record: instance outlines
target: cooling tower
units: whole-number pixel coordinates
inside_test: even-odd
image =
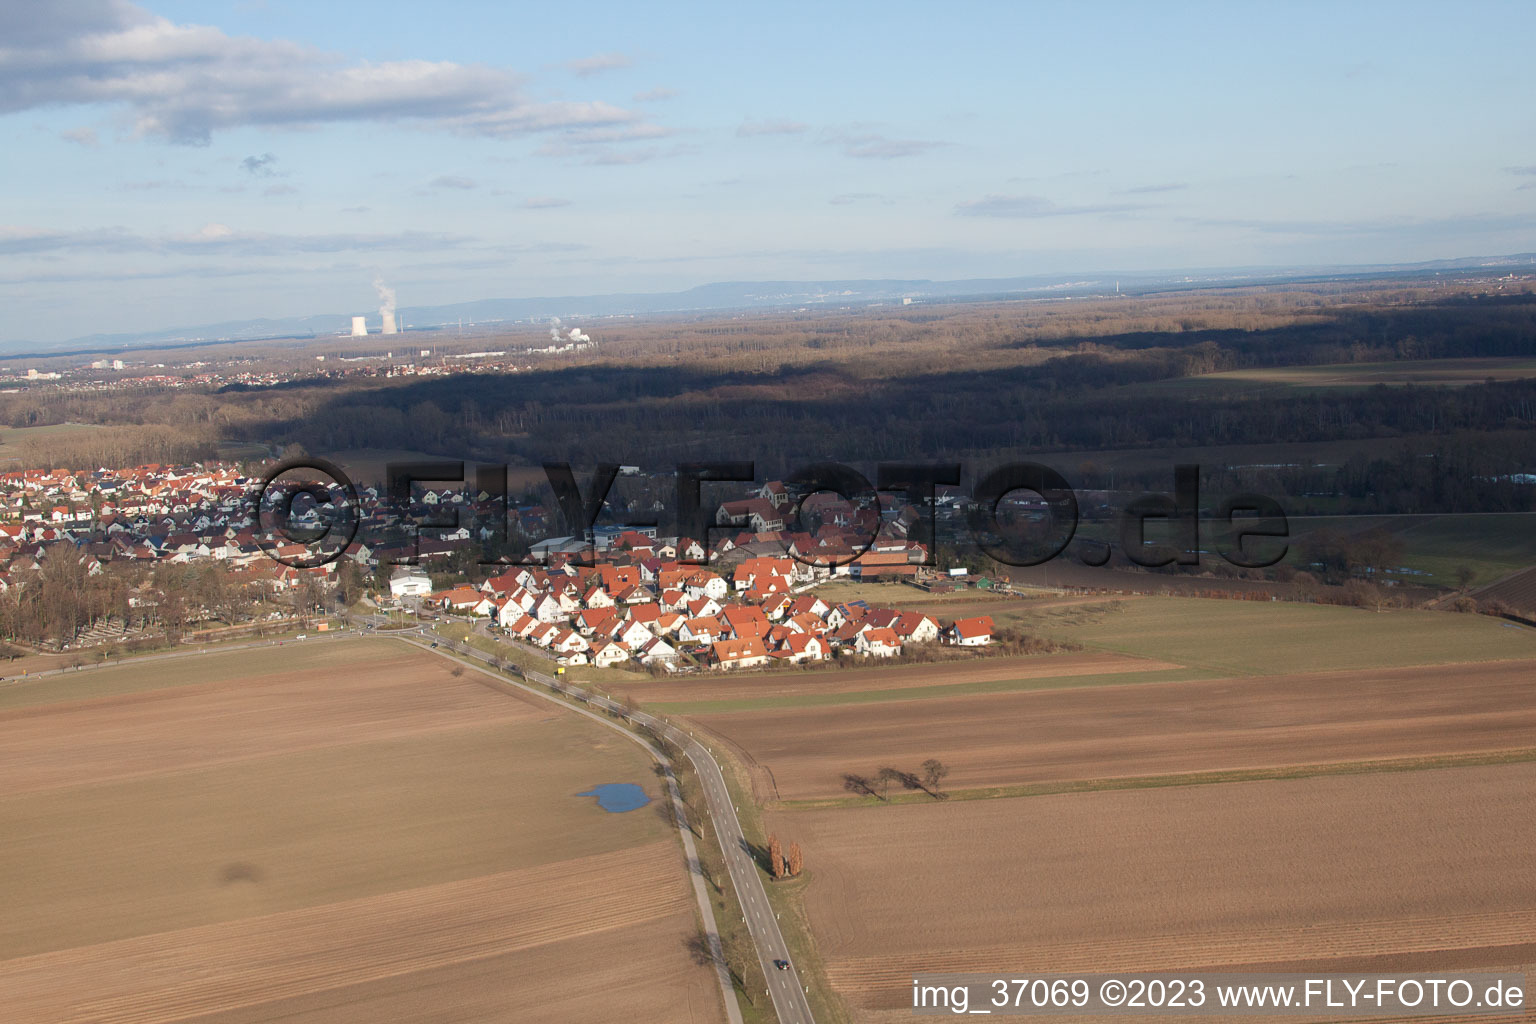
[[[362,316],[354,316],[352,319],[352,325],[351,336],[358,337],[367,335],[366,318]]]
[[[392,335],[397,333],[396,316],[394,310],[387,310],[382,313],[382,333],[388,335]]]

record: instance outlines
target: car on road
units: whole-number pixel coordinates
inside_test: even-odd
[[[789,961],[784,959],[776,959],[772,962],[776,968],[781,971],[787,970],[789,966]]]

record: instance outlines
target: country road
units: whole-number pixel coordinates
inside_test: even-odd
[[[778,1020],[783,1024],[814,1024],[805,989],[789,953],[740,823],[720,766],[711,753],[689,734],[647,713],[629,710],[614,701],[562,683],[553,676],[530,670],[517,670],[522,677],[653,731],[684,751],[698,774],[711,820],[758,956]],[[432,634],[424,627],[378,634],[408,639],[446,656],[446,651],[490,665],[495,658],[484,651]],[[713,932],[713,916],[703,892],[692,835],[686,828],[681,829],[708,930]],[[557,699],[538,689],[496,674],[498,680],[549,700]],[[727,983],[727,1007],[733,1024],[740,1024],[739,1009]],[[582,712],[631,736],[628,731],[589,712]],[[708,936],[719,960],[718,932]],[[774,961],[784,961],[788,966],[780,971]]]
[[[532,670],[514,669],[522,678],[560,692],[614,716],[648,728],[685,752],[699,777],[709,815],[758,956],[780,1024],[815,1024],[804,987],[781,933],[719,765],[709,750],[687,733],[654,716],[625,708],[616,702],[559,682],[554,676]],[[446,656],[448,651],[480,663],[492,664],[493,655],[431,633],[425,625],[406,629],[375,632],[357,629],[308,637],[309,644],[371,636],[393,636]],[[712,910],[706,895],[692,834],[684,827],[681,831],[689,861],[695,892],[722,983],[730,1024],[741,1024],[740,1011],[725,968]],[[131,664],[180,659],[215,653],[243,651],[306,642],[291,638],[258,640],[124,658]],[[80,669],[54,668],[0,682],[23,683],[54,675],[73,675],[106,665],[85,665]],[[486,669],[480,669],[502,683],[569,707],[543,690]],[[665,759],[649,742],[599,715],[576,707],[578,711],[646,746],[663,764]],[[669,770],[669,783],[680,820],[684,810]],[[347,617],[352,624],[379,624],[379,617]],[[774,962],[785,961],[786,968],[779,971]]]

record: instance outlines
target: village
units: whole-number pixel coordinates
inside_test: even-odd
[[[140,633],[153,630],[168,587],[153,585],[157,566],[207,567],[245,596],[241,615],[192,600],[177,627],[286,616],[364,601],[378,609],[461,616],[514,642],[541,648],[562,665],[627,666],[667,671],[816,663],[839,657],[895,658],[928,646],[985,647],[993,641],[994,625],[986,616],[943,622],[929,615],[870,606],[864,600],[825,600],[814,591],[826,581],[902,581],[931,592],[998,585],[963,568],[941,571],[931,567],[927,546],[909,537],[918,515],[910,506],[879,515],[819,494],[807,497],[799,514],[818,526],[811,532],[788,531],[791,497],[784,484],[772,481],[718,507],[707,550],[700,540],[658,537],[656,527],[598,526],[588,538],[546,537],[529,545],[538,564],[483,566],[469,556],[489,534],[463,490],[426,488],[413,497],[411,515],[422,519],[455,507],[460,525],[403,539],[375,512],[341,559],[322,565],[304,564],[309,547],[266,535],[251,502],[254,478],[234,464],[147,465],[118,470],[28,470],[0,474],[0,592],[16,600],[55,550],[73,550],[93,577],[113,566],[115,581],[128,589],[109,630],[95,619],[113,620],[109,601],[57,640],[61,647],[122,635],[132,619]],[[512,521],[520,535],[544,533],[559,518],[540,504],[516,508]],[[381,494],[372,487],[360,489],[365,503],[376,508]]]
[[[421,568],[401,567],[390,578],[390,599],[478,620],[508,638],[543,648],[564,666],[641,666],[671,671],[683,666],[722,670],[820,662],[839,657],[894,658],[926,645],[985,647],[993,641],[994,623],[985,615],[944,623],[930,615],[869,606],[864,600],[827,601],[813,591],[828,580],[902,580],[926,590],[943,592],[971,584],[989,590],[995,583],[961,568],[940,573],[930,568],[927,547],[908,537],[917,512],[907,507],[884,519],[872,510],[853,509],[826,494],[809,495],[799,513],[821,523],[813,533],[786,531],[792,496],[781,482],[771,481],[744,498],[720,504],[715,521],[725,535],[710,541],[658,537],[655,527],[598,529],[591,546],[566,537],[541,542],[547,565],[511,567],[480,582],[434,591]]]
[[[989,616],[959,619],[946,626],[930,615],[873,607],[862,601],[830,603],[811,591],[821,579],[789,557],[755,556],[742,559],[725,575],[708,568],[680,564],[648,546],[625,564],[606,562],[582,568],[569,561],[559,568],[515,567],[482,583],[428,593],[428,578],[418,570],[400,568],[391,580],[391,593],[403,602],[415,596],[446,613],[481,619],[498,633],[548,650],[560,665],[610,667],[636,663],[670,670],[684,660],[702,667],[725,670],[824,661],[840,654],[876,658],[896,658],[912,647],[940,642],[961,647],[984,647],[992,642],[994,626]]]

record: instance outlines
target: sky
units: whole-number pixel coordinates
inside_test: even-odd
[[[375,311],[375,280],[395,289],[403,307],[505,297],[679,290],[715,281],[988,277],[1198,268],[1391,263],[1536,251],[1536,3],[1099,3],[686,5],[244,0],[53,0],[0,4],[0,345],[253,318]]]

